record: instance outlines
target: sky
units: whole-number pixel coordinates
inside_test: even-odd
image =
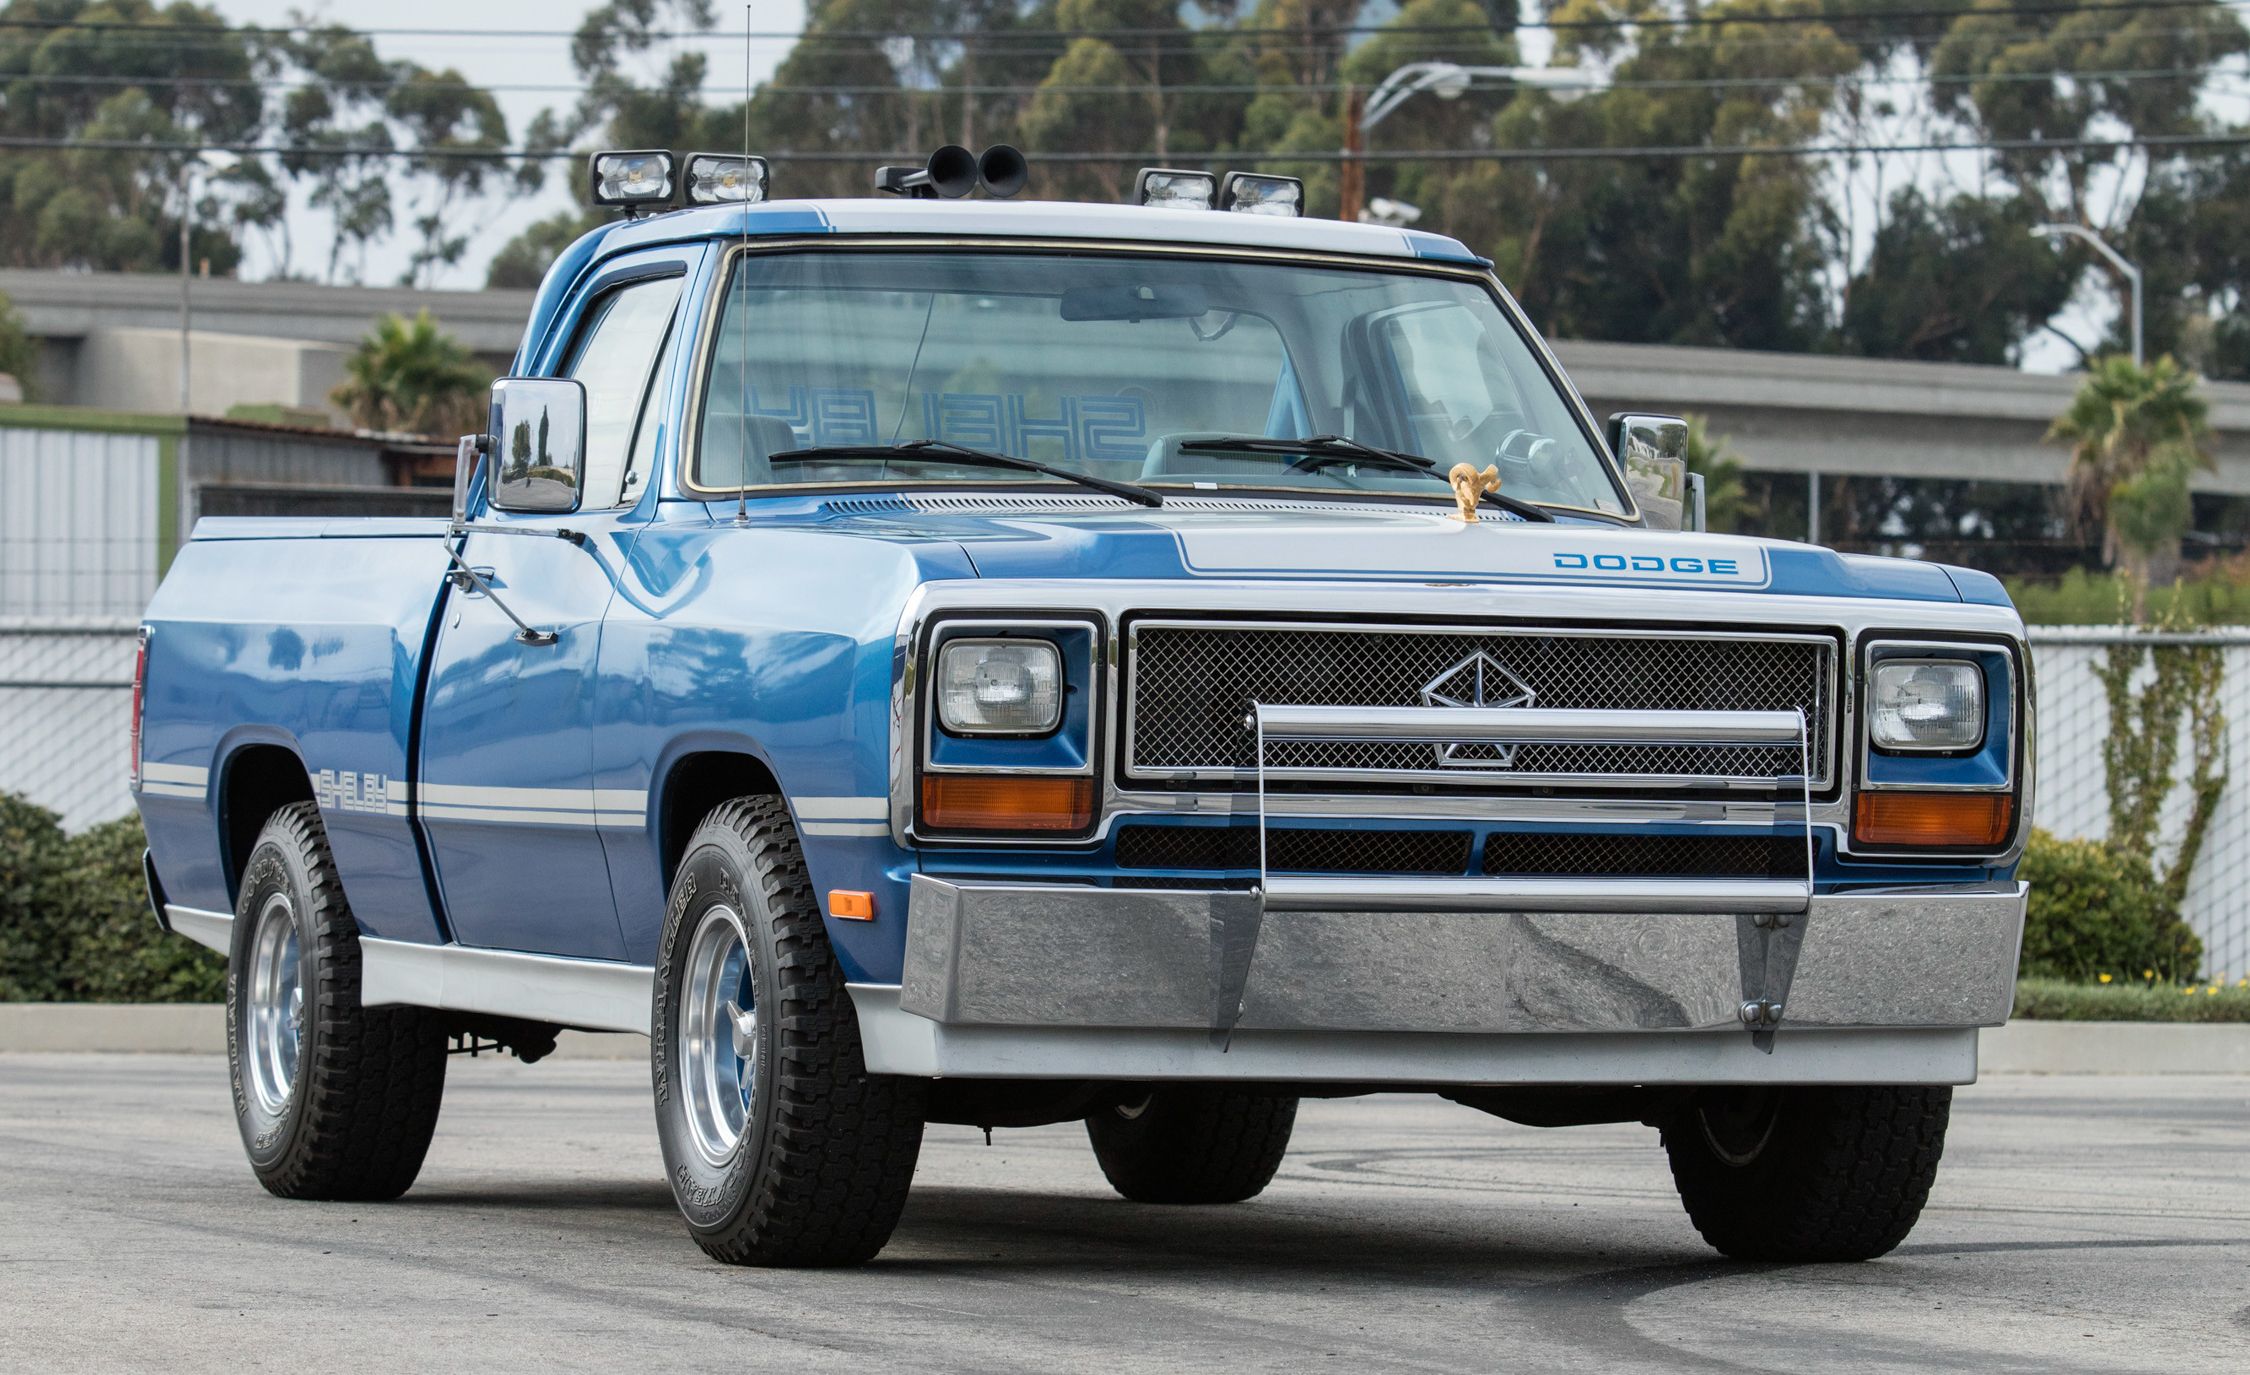
[[[281,25],[291,22],[291,11],[364,30],[429,28],[540,31],[552,37],[380,36],[375,40],[383,57],[410,59],[430,68],[456,67],[474,83],[552,89],[497,91],[514,142],[541,109],[573,104],[578,78],[570,63],[567,36],[589,6],[552,0],[384,0],[379,4],[336,4],[329,0],[216,0],[215,8],[235,24]],[[468,250],[459,264],[440,273],[435,285],[448,289],[479,289],[489,257],[525,225],[582,202],[575,185],[583,167],[559,161],[550,164],[544,189],[532,196],[492,195],[454,212],[475,222]],[[304,205],[300,195],[289,216],[294,269],[317,274],[324,267],[331,234],[329,215]],[[679,46],[703,49],[709,57],[707,91],[717,98],[732,98],[740,89],[745,53],[740,41],[687,39]],[[405,273],[415,237],[407,227],[412,214],[403,208],[394,213],[402,229],[370,250],[363,279],[369,284],[393,284]],[[796,33],[803,25],[803,0],[758,0],[752,30]],[[789,49],[787,40],[753,40],[749,54],[754,81],[766,80]],[[252,235],[243,275],[253,279],[272,276],[280,266],[273,251]],[[742,7],[719,0],[720,27],[738,33],[744,30]],[[659,65],[672,49],[659,49],[651,65]]]
[[[387,58],[408,58],[430,68],[456,67],[479,84],[509,88],[496,91],[514,142],[541,109],[572,104],[578,80],[569,60],[567,35],[588,7],[585,0],[387,0],[378,5],[336,3],[332,0],[214,0],[221,13],[238,24],[280,25],[291,22],[292,11],[378,33],[378,49]],[[439,272],[434,285],[444,290],[481,288],[490,256],[526,224],[581,203],[577,185],[584,169],[573,162],[550,162],[544,188],[528,197],[508,190],[456,209],[454,213],[473,223],[468,249],[459,264]],[[2090,273],[2056,324],[2080,340],[2093,341],[2122,306],[2107,277]],[[331,238],[330,216],[305,205],[300,193],[290,214],[291,265],[298,274],[322,270]],[[715,100],[733,99],[742,88],[745,48],[738,40],[685,38],[677,46],[704,50],[708,58],[707,93]],[[730,31],[796,33],[804,23],[804,0],[759,0],[749,23],[730,0],[718,0],[719,26]],[[400,229],[369,251],[362,280],[370,284],[394,284],[405,273],[415,237],[409,227],[415,210],[402,204],[395,213]],[[2026,348],[2025,368],[2050,373],[2077,365],[2076,352],[2051,335],[2035,337]],[[766,80],[790,49],[791,39],[756,39],[748,50],[751,83]],[[1913,167],[1915,179],[1975,179],[1969,159],[1927,159]],[[271,276],[282,268],[272,247],[252,235],[242,275],[251,279]],[[383,34],[381,30],[418,28],[536,31],[539,36],[498,36]],[[1849,190],[1856,225],[1871,225],[1877,188],[1857,183]],[[1521,34],[1523,61],[1536,65],[1548,60],[1549,35],[1532,29]],[[1863,228],[1854,234],[1855,261],[1868,247]],[[673,48],[648,55],[650,70],[662,64]]]

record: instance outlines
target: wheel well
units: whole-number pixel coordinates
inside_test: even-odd
[[[297,802],[315,800],[311,781],[301,760],[285,747],[271,744],[246,746],[229,759],[219,792],[225,868],[231,896],[238,896],[240,875],[267,819],[279,808]]]
[[[720,804],[737,797],[779,795],[782,791],[770,768],[756,756],[741,752],[716,751],[686,755],[674,763],[661,788],[661,878],[668,884],[686,850],[689,839],[704,817]]]

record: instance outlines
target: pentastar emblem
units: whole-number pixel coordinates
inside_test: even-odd
[[[1423,686],[1419,694],[1423,705],[1433,707],[1517,708],[1532,706],[1537,692],[1492,656],[1480,650],[1456,662]],[[1437,763],[1442,767],[1513,766],[1516,749],[1512,746],[1454,743],[1437,745]]]

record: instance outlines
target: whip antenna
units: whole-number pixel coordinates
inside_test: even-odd
[[[735,522],[736,527],[747,527],[746,503],[750,458],[747,438],[750,386],[748,378],[747,315],[745,310],[747,253],[750,235],[750,208],[747,199],[742,208],[741,253],[736,264],[736,277],[745,289],[735,302],[741,318],[741,329],[738,372],[740,392],[738,418],[739,468]],[[748,167],[751,153],[752,31],[752,5],[745,3],[743,147],[744,166]]]

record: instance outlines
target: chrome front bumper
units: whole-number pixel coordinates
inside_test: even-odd
[[[1646,899],[1641,910],[1582,910],[1540,910],[1536,885],[1512,901],[1484,884],[1476,910],[1458,893],[1432,909],[1398,910],[1403,901],[1318,907],[1305,892],[1276,904],[1253,892],[954,883],[924,875],[913,879],[903,984],[853,987],[873,1071],[970,1077],[1222,1078],[1450,1083],[1965,1082],[1974,1078],[1975,1028],[2005,1022],[2011,1007],[2026,888],[2022,885],[1906,889],[1808,897],[1797,912],[1775,913],[1763,885],[1746,885],[1734,910],[1708,884],[1687,889],[1689,910],[1666,910],[1658,890],[1612,894],[1610,906]]]

